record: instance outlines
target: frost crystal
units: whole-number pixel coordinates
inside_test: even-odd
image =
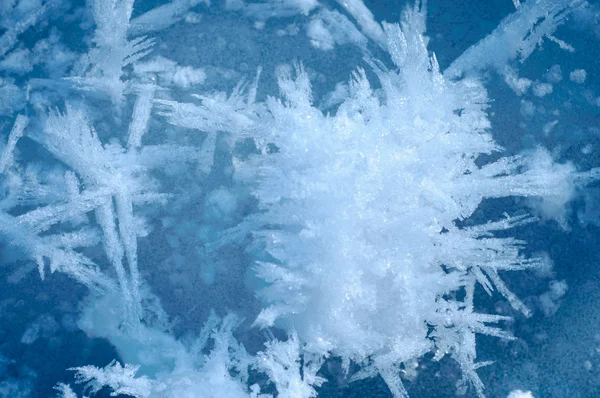
[[[540,145],[517,155],[494,141],[492,102],[484,85],[497,74],[520,99],[521,116],[529,123],[538,123],[546,139],[566,125],[557,110],[548,111],[544,101],[563,94],[561,66],[554,65],[535,78],[520,66],[544,41],[572,53],[575,48],[553,35],[569,16],[586,8],[584,0],[513,0],[516,9],[490,34],[442,70],[426,36],[426,1],[406,6],[398,23],[380,23],[361,0],[228,0],[215,6],[206,0],[174,0],[149,10],[133,0],[89,0],[85,7],[60,0],[20,0],[0,3],[0,68],[8,77],[0,79],[0,114],[6,124],[0,144],[0,236],[6,247],[5,262],[18,265],[7,280],[19,284],[36,266],[46,283],[67,283],[50,275],[61,272],[89,289],[89,294],[70,303],[78,312],[77,327],[89,337],[107,339],[119,354],[112,362],[71,368],[84,394],[108,393],[136,397],[314,397],[331,382],[326,371],[340,360],[339,384],[380,376],[394,397],[406,397],[421,363],[450,357],[462,376],[457,388],[484,397],[484,384],[476,371],[492,362],[477,360],[477,335],[513,340],[510,314],[554,316],[567,289],[566,280],[553,280],[546,292],[521,301],[505,281],[509,272],[537,268],[550,277],[547,254],[531,255],[516,234],[533,223],[553,220],[568,229],[567,205],[579,188],[599,178],[599,169],[581,172]],[[33,347],[60,328],[53,315],[42,315],[18,334],[21,343]],[[296,43],[299,58],[313,53],[325,63],[339,57],[330,70],[316,71],[310,59],[291,59],[260,35]],[[484,214],[482,202],[496,199],[501,206],[518,197],[527,210]],[[505,310],[494,313],[479,304],[480,293],[502,296]],[[63,44],[64,24],[83,31],[77,45]],[[54,386],[60,397],[75,398],[77,390],[66,382]],[[358,55],[364,59],[345,76],[337,71]],[[570,80],[583,85],[588,74],[581,68],[570,72]],[[47,36],[31,44],[30,30]],[[509,397],[532,395],[515,389]],[[589,102],[594,98],[590,90],[582,92]],[[260,55],[259,42],[271,51]],[[220,28],[240,23],[239,30]]]
[[[576,82],[574,83],[582,84],[585,82],[587,75],[586,71],[582,69],[577,69],[573,71],[572,71],[569,76],[571,81]]]
[[[476,281],[489,292],[495,288],[518,310],[529,316],[529,310],[509,291],[497,272],[535,266],[538,260],[524,258],[518,253],[523,243],[512,238],[495,238],[494,232],[516,227],[532,220],[519,217],[468,228],[458,227],[456,221],[470,217],[483,199],[514,195],[543,197],[563,204],[569,197],[572,167],[553,165],[542,150],[532,164],[518,158],[503,158],[479,168],[475,162],[478,155],[501,151],[488,134],[487,93],[476,79],[464,79],[452,83],[441,75],[435,56],[428,55],[423,34],[425,13],[417,7],[405,11],[401,25],[384,25],[387,47],[397,69],[388,70],[375,60],[369,60],[384,93],[376,97],[363,69],[356,70],[349,84],[350,94],[334,115],[326,115],[313,106],[309,77],[301,65],[296,65],[295,77],[283,70],[278,79],[283,99],[267,101],[269,122],[261,125],[256,134],[260,142],[275,144],[277,151],[269,154],[267,146],[262,147],[263,155],[238,166],[247,183],[253,185],[263,213],[253,219],[256,237],[274,261],[257,262],[256,274],[269,285],[258,293],[269,306],[261,312],[256,322],[259,326],[293,325],[310,353],[341,356],[347,365],[352,361],[381,374],[397,397],[407,395],[398,376],[399,366],[434,350],[439,360],[446,352],[459,362],[465,377],[482,396],[483,386],[476,373],[475,333],[510,337],[489,324],[501,321],[503,317],[475,313],[471,297]],[[450,298],[460,290],[468,292],[464,300]]]

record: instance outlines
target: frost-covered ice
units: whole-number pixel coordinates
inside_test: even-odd
[[[583,84],[585,81],[587,76],[587,72],[583,69],[575,69],[577,70],[572,71],[569,76],[571,81],[572,81],[579,84]]]
[[[528,391],[525,392],[521,390],[514,390],[509,394],[507,398],[533,398],[533,395]]]
[[[444,52],[441,34],[428,38],[426,1],[397,5],[401,20],[385,22],[361,0],[170,1],[92,0],[78,5],[64,0],[23,0],[0,3],[0,131],[0,234],[6,271],[5,291],[26,297],[0,300],[2,325],[16,324],[6,339],[43,357],[74,335],[85,336],[84,346],[100,340],[112,346],[111,358],[64,355],[71,363],[53,380],[35,381],[53,364],[40,364],[32,371],[23,358],[0,355],[0,396],[91,396],[105,393],[136,397],[309,397],[346,395],[352,386],[385,383],[386,394],[397,397],[441,395],[431,377],[443,378],[452,393],[483,397],[491,384],[491,396],[526,397],[547,396],[544,383],[533,376],[504,380],[481,368],[502,365],[488,349],[495,343],[498,356],[521,355],[526,339],[545,341],[546,332],[523,330],[568,308],[573,283],[552,266],[556,247],[535,237],[535,228],[549,228],[565,237],[573,227],[573,203],[586,202],[575,229],[598,224],[592,189],[600,173],[597,162],[564,156],[566,129],[583,130],[598,92],[595,68],[577,69],[563,83],[563,67],[554,61],[536,69],[530,62],[545,51],[557,51],[566,59],[578,56],[569,21],[597,12],[584,0],[513,0],[513,10],[451,63],[441,65],[433,49]],[[538,141],[518,148],[515,128]],[[591,155],[596,141],[580,144],[579,154]],[[577,113],[580,125],[573,124],[570,114]],[[442,3],[428,5],[439,12]]]

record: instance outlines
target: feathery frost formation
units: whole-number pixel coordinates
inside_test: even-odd
[[[341,46],[353,46],[365,59],[320,105],[311,80],[316,73],[298,58],[276,67],[257,64],[231,91],[212,79],[231,79],[219,66],[181,65],[167,57],[168,41],[157,47],[153,35],[184,23],[197,24],[214,15],[209,1],[174,0],[136,16],[134,0],[92,0],[65,19],[60,16],[73,6],[65,1],[23,0],[2,5],[4,34],[0,38],[0,69],[18,74],[18,63],[37,73],[0,81],[0,114],[13,125],[4,134],[1,156],[0,238],[17,252],[24,276],[34,261],[42,278],[59,271],[87,287],[90,294],[82,301],[77,326],[91,337],[106,338],[116,349],[120,358],[102,366],[74,366],[75,383],[57,383],[56,394],[68,398],[79,397],[75,385],[82,385],[84,394],[93,395],[104,389],[133,397],[315,397],[326,379],[322,369],[338,359],[349,382],[381,375],[394,397],[408,397],[403,375],[427,356],[435,361],[451,356],[462,372],[459,388],[484,397],[484,384],[475,371],[490,362],[477,362],[476,335],[514,338],[502,325],[511,318],[482,311],[475,300],[477,290],[500,293],[514,309],[528,317],[532,311],[503,283],[502,273],[541,266],[544,259],[523,255],[526,243],[509,234],[538,218],[520,213],[478,224],[466,223],[485,199],[516,197],[535,198],[533,213],[565,223],[564,208],[578,187],[597,179],[598,169],[579,173],[571,163],[557,164],[545,148],[517,156],[502,156],[503,149],[494,142],[489,115],[489,99],[480,72],[495,70],[519,96],[533,84],[519,77],[513,61],[524,62],[545,39],[570,52],[572,48],[553,33],[573,12],[588,6],[580,0],[530,0],[520,5],[487,37],[475,44],[443,71],[427,46],[425,1],[406,6],[399,23],[378,23],[361,0],[319,2],[315,0],[225,1],[222,8],[262,30],[271,19],[304,18],[307,43],[319,51],[334,51]],[[236,316],[224,305],[205,315],[202,327],[176,339],[174,317],[160,301],[178,300],[164,289],[173,285],[199,307],[216,307],[219,303],[194,293],[200,286],[225,286],[228,282],[241,284],[256,301]],[[80,24],[88,51],[67,49],[55,27],[30,50],[19,44],[19,36],[48,20]],[[280,92],[263,92],[261,81],[275,78]],[[263,329],[262,349],[247,337]],[[583,84],[586,72],[574,71],[570,79]],[[243,253],[229,258],[233,247]]]

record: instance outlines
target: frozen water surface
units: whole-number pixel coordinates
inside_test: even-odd
[[[162,1],[106,0],[0,0],[0,397],[291,397],[595,397],[600,389],[600,292],[599,285],[600,171],[600,6],[597,1],[571,0],[488,1],[286,0],[184,0]]]

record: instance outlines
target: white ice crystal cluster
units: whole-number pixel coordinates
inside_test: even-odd
[[[315,0],[225,1],[221,8],[263,31],[271,19],[299,18],[305,21],[306,40],[318,51],[335,52],[339,46],[355,46],[365,59],[348,77],[339,77],[335,91],[323,103],[315,97],[315,72],[298,58],[277,66],[252,65],[256,72],[228,91],[205,88],[212,80],[232,75],[205,65],[182,65],[168,58],[168,41],[156,49],[153,34],[187,22],[200,27],[216,5],[196,0],[175,0],[136,15],[134,0],[91,0],[68,20],[87,30],[83,50],[66,50],[56,30],[31,52],[19,44],[21,34],[56,17],[71,6],[62,0],[3,2],[0,69],[16,71],[18,62],[32,69],[53,62],[53,72],[32,77],[0,79],[0,96],[22,91],[26,94],[0,100],[0,113],[13,122],[1,145],[0,239],[23,259],[35,262],[42,278],[59,271],[88,287],[90,295],[82,301],[78,327],[92,337],[106,338],[121,356],[104,367],[82,366],[71,369],[87,395],[107,390],[134,397],[315,397],[326,379],[320,369],[335,358],[350,381],[381,376],[394,397],[409,397],[401,376],[428,354],[436,362],[449,355],[462,371],[461,385],[483,398],[485,386],[475,370],[490,363],[477,361],[476,335],[513,339],[502,324],[511,318],[482,311],[475,301],[477,289],[503,296],[514,309],[529,317],[530,309],[503,283],[502,273],[537,267],[543,260],[523,254],[526,242],[510,236],[513,230],[538,219],[521,212],[478,223],[465,223],[486,199],[513,197],[536,198],[533,213],[565,223],[564,211],[576,188],[596,179],[599,171],[578,172],[572,164],[556,162],[544,148],[520,155],[503,156],[503,148],[494,142],[489,115],[490,100],[480,72],[494,70],[518,96],[531,89],[538,98],[552,93],[552,85],[520,78],[513,60],[523,61],[546,39],[571,52],[571,46],[552,35],[558,26],[587,3],[579,0],[527,0],[498,27],[443,71],[428,46],[425,1],[407,5],[398,23],[379,23],[361,0],[322,2]],[[242,280],[260,308],[240,314],[251,322],[219,308],[222,316],[211,314],[191,337],[177,338],[163,304],[173,296],[154,293],[160,269],[201,307],[218,305],[192,293],[199,283],[214,285],[224,276]],[[233,336],[238,329],[264,332],[264,348],[252,351]],[[73,386],[60,382],[55,389],[61,397],[78,397]],[[234,245],[246,252],[227,263],[221,256]],[[262,91],[261,80],[275,80],[280,93]],[[569,79],[584,84],[587,72],[575,69]],[[142,260],[140,242],[149,247]]]

